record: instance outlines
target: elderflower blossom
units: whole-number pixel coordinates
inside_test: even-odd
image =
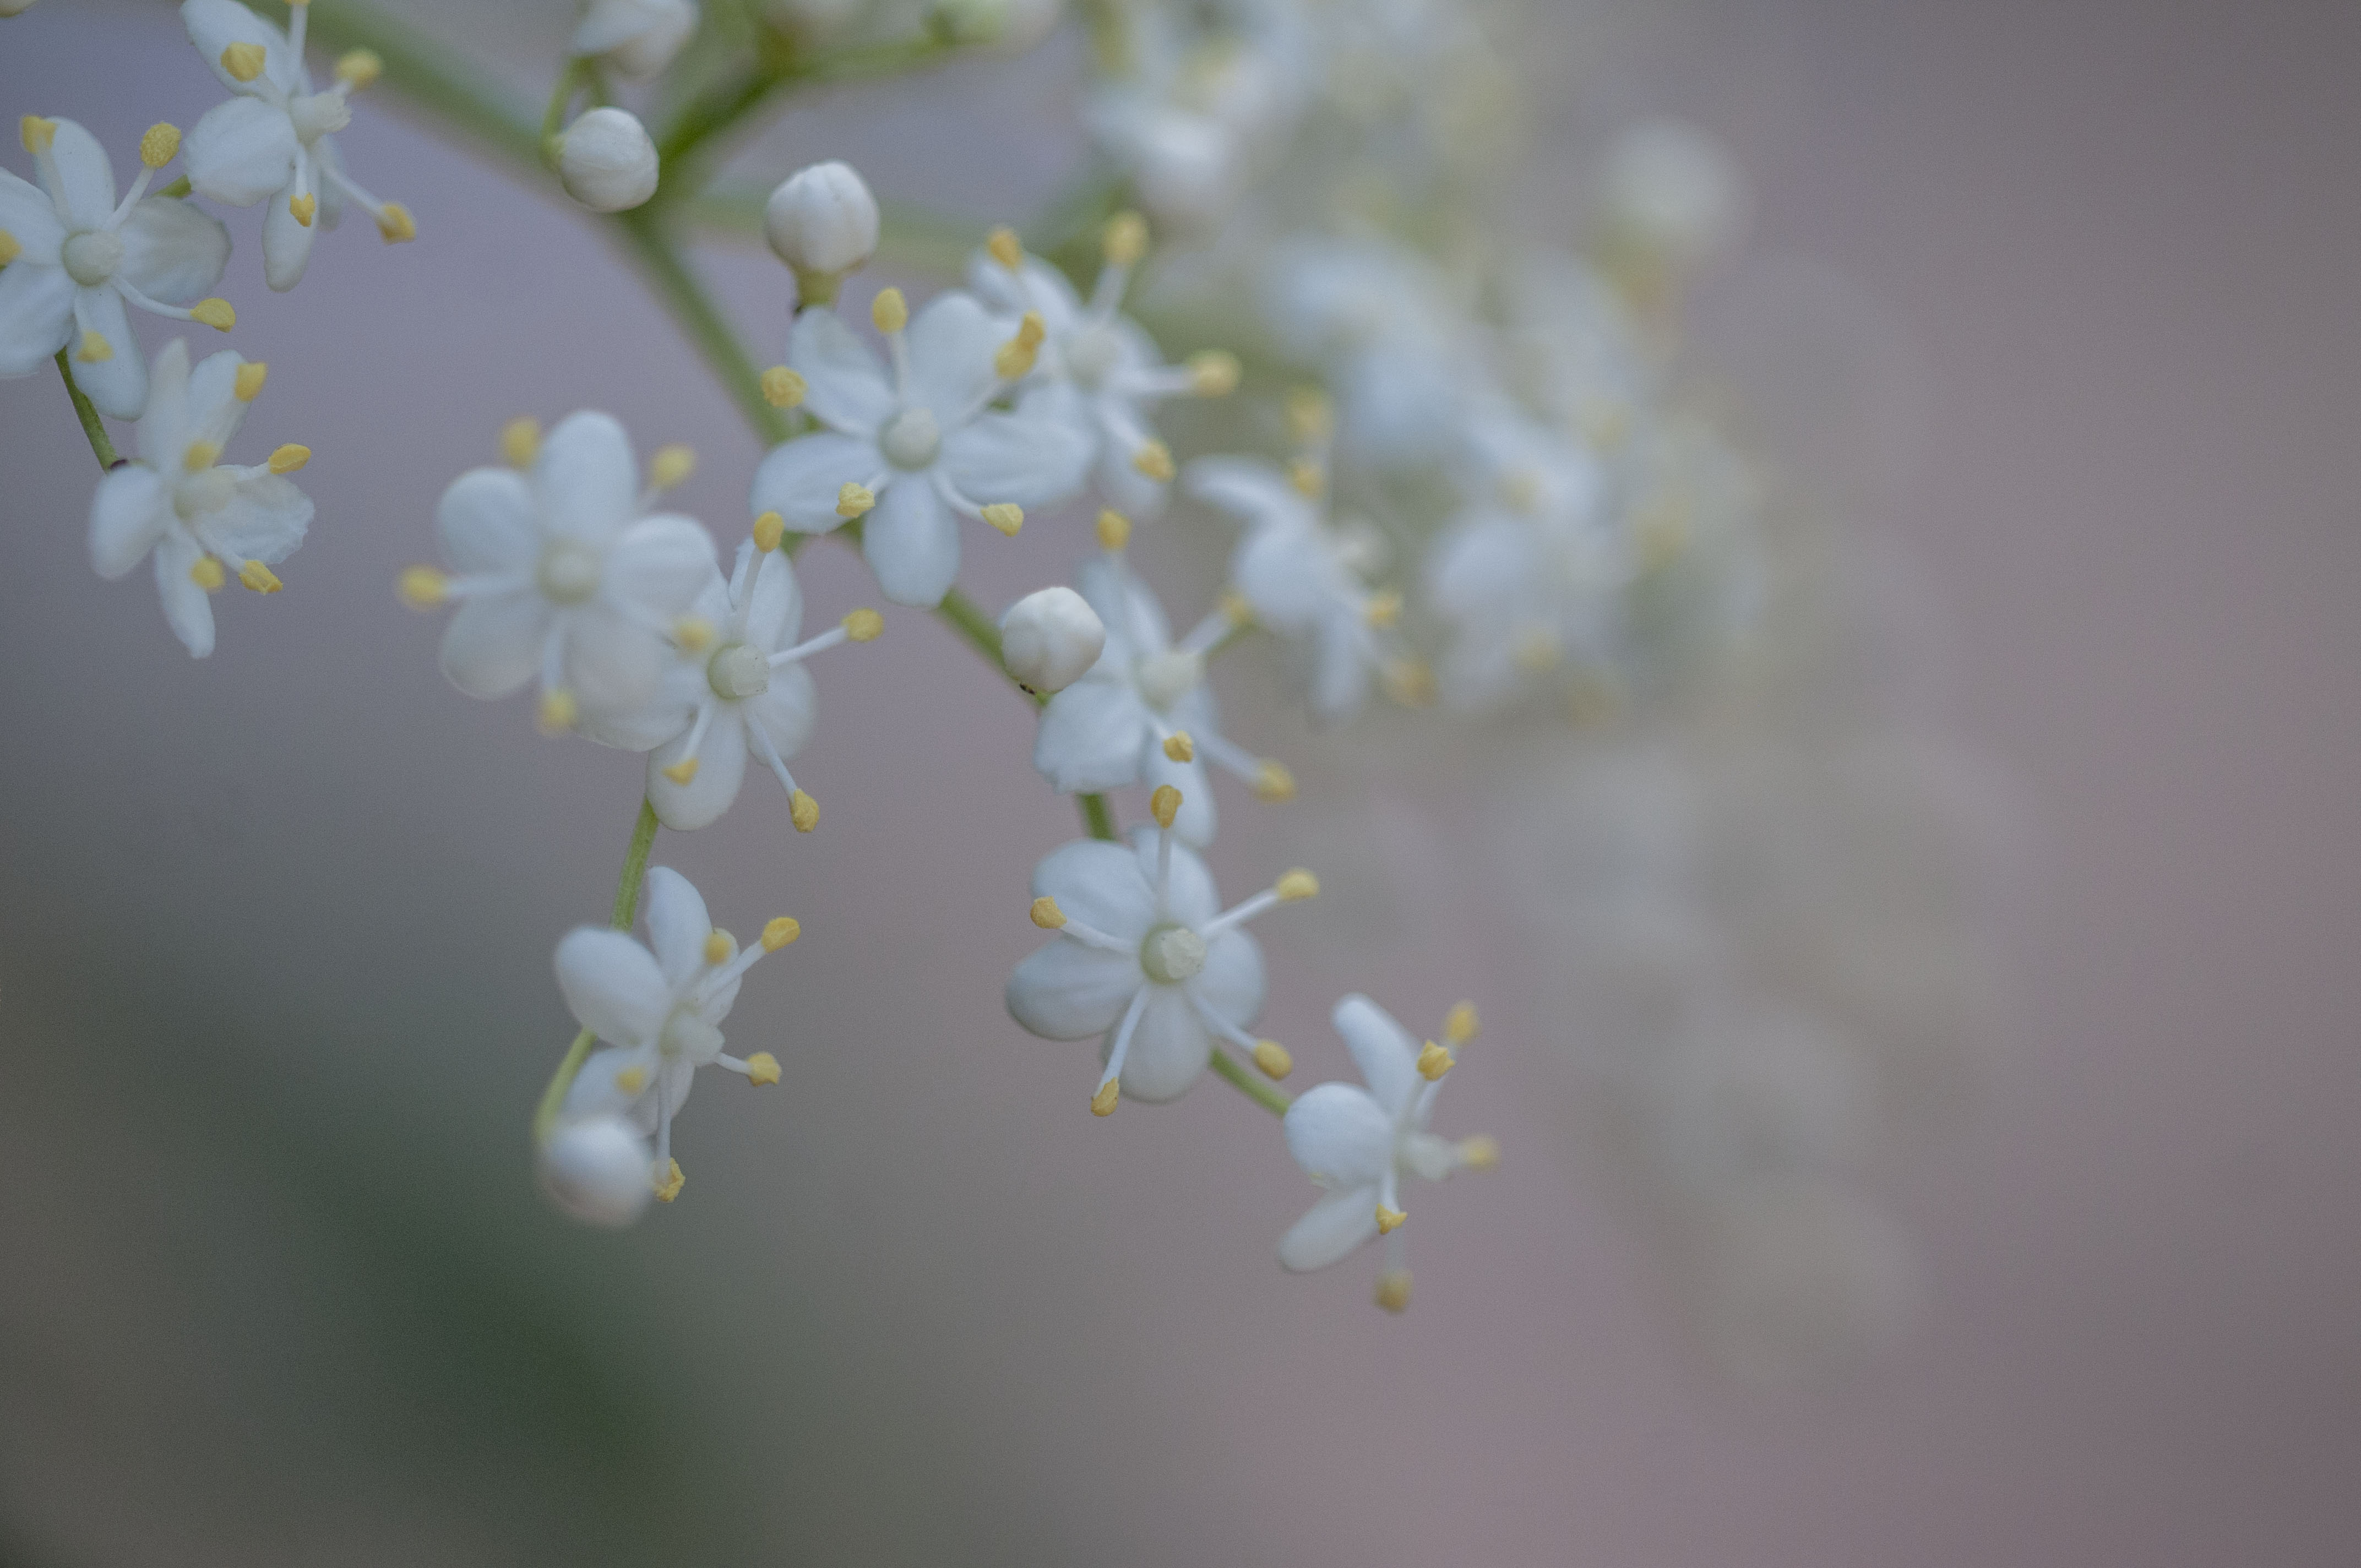
[[[1365,994],[1341,998],[1331,1014],[1367,1086],[1325,1081],[1299,1095],[1284,1115],[1283,1129],[1290,1153],[1324,1193],[1282,1237],[1278,1250],[1281,1265],[1293,1272],[1321,1269],[1340,1261],[1374,1236],[1385,1236],[1388,1253],[1376,1296],[1379,1304],[1399,1312],[1409,1300],[1410,1277],[1400,1228],[1408,1218],[1400,1185],[1409,1176],[1439,1182],[1460,1169],[1487,1169],[1498,1160],[1497,1144],[1482,1135],[1453,1143],[1427,1131],[1443,1078],[1477,1030],[1473,1007],[1455,1006],[1438,1041],[1418,1045],[1411,1035]]]
[[[153,126],[140,140],[142,170],[119,203],[108,157],[93,137],[74,121],[26,115],[20,125],[22,143],[34,158],[39,186],[0,170],[0,378],[27,376],[71,345],[74,381],[102,412],[119,419],[138,418],[148,395],[148,367],[129,330],[126,303],[170,319],[192,320],[225,332],[236,314],[225,300],[202,297],[219,281],[231,248],[224,225],[186,202],[145,194],[157,170],[173,159],[181,140],[169,124]]]
[[[700,13],[695,0],[589,0],[571,38],[571,49],[577,56],[594,57],[627,79],[642,80],[663,73],[697,29]]]
[[[990,408],[1008,389],[994,363],[1004,332],[974,300],[958,291],[939,296],[912,321],[900,291],[887,288],[873,302],[873,320],[891,351],[890,372],[829,307],[813,307],[799,313],[790,336],[786,367],[801,378],[805,406],[824,429],[774,447],[755,475],[750,505],[757,514],[775,511],[796,532],[818,534],[859,519],[862,552],[887,599],[924,609],[939,603],[956,579],[961,552],[957,518],[973,517],[1011,536],[1022,524],[1025,508],[1060,502],[1079,490],[1090,453],[1082,440],[1041,406],[1038,393],[1005,413]]]
[[[309,5],[293,4],[286,33],[235,0],[182,0],[181,17],[192,42],[235,97],[208,111],[190,131],[186,161],[196,193],[229,205],[247,207],[269,197],[262,235],[266,280],[273,291],[292,290],[304,274],[318,229],[336,226],[346,198],[369,213],[387,244],[414,239],[416,224],[405,206],[376,198],[346,173],[332,137],[351,122],[350,93],[376,80],[382,64],[373,53],[357,49],[338,60],[335,83],[315,93],[303,55]]]
[[[264,594],[278,592],[282,584],[270,568],[300,546],[313,515],[313,503],[284,476],[301,469],[312,455],[302,444],[282,444],[260,466],[223,465],[217,460],[264,384],[266,367],[223,350],[191,369],[185,340],[176,339],[158,353],[146,410],[137,425],[139,460],[117,466],[104,477],[93,499],[89,540],[93,566],[104,579],[119,579],[152,554],[158,589],[168,623],[192,657],[204,658],[214,650],[215,629],[209,597],[233,575],[247,588]]]
[[[1094,839],[1076,840],[1053,850],[1034,871],[1031,919],[1056,937],[1016,967],[1005,991],[1008,1011],[1024,1028],[1045,1038],[1071,1041],[1102,1035],[1102,1069],[1091,1104],[1095,1114],[1111,1114],[1123,1093],[1150,1103],[1175,1100],[1197,1081],[1221,1040],[1239,1046],[1272,1076],[1283,1076],[1290,1061],[1282,1047],[1247,1035],[1265,997],[1261,949],[1241,927],[1273,905],[1316,896],[1318,882],[1307,870],[1290,871],[1271,887],[1223,912],[1210,872],[1194,852],[1174,841],[1180,793],[1168,785],[1158,789],[1152,807],[1158,827],[1137,832],[1128,846]]]
[[[741,1058],[725,1054],[721,1025],[735,1002],[743,974],[763,958],[797,939],[800,924],[784,916],[766,923],[756,944],[741,950],[732,934],[714,927],[702,897],[686,877],[659,865],[647,871],[644,914],[650,939],[645,946],[623,930],[580,927],[561,939],[555,957],[559,985],[578,1024],[607,1047],[588,1056],[567,1091],[560,1115],[567,1122],[609,1115],[623,1116],[656,1141],[650,1164],[656,1198],[668,1202],[676,1197],[685,1179],[671,1152],[671,1125],[690,1093],[697,1068],[716,1065],[760,1085],[778,1082],[780,1065],[768,1051]]]

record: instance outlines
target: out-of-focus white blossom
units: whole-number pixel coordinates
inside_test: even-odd
[[[1675,274],[1689,271],[1726,252],[1736,243],[1744,222],[1744,192],[1739,170],[1725,146],[1699,127],[1675,119],[1651,119],[1627,127],[1609,149],[1603,172],[1599,218],[1610,254]]]
[[[1004,665],[1028,693],[1049,696],[1068,688],[1098,661],[1105,646],[1108,632],[1101,618],[1082,596],[1061,585],[1029,593],[1011,606],[999,621]]]
[[[622,109],[609,106],[591,109],[573,121],[556,138],[556,161],[562,183],[575,200],[594,211],[612,213],[640,206],[654,194],[660,179],[659,159],[654,144],[638,117]]]
[[[695,32],[700,16],[696,0],[588,0],[570,46],[575,55],[598,57],[626,79],[643,79],[663,73]]]
[[[567,1214],[585,1223],[620,1229],[639,1218],[653,1194],[652,1151],[644,1135],[619,1114],[596,1114],[561,1122],[539,1152],[543,1188]]]

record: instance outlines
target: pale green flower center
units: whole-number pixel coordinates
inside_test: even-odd
[[[585,602],[598,591],[601,576],[600,562],[597,554],[580,543],[559,539],[547,544],[541,554],[535,582],[543,595],[555,603],[568,606]]]
[[[760,695],[768,689],[770,665],[761,651],[743,643],[733,643],[718,650],[708,663],[708,683],[717,695],[726,699],[741,700]]]
[[[913,407],[903,410],[884,428],[880,437],[880,448],[886,460],[901,470],[913,471],[928,468],[935,462],[940,449],[940,431],[936,418],[928,408]]]
[[[76,284],[85,287],[97,287],[110,280],[121,264],[125,249],[119,235],[108,230],[93,230],[73,235],[65,241],[62,249],[63,268]]]
[[[1151,930],[1141,944],[1140,963],[1150,979],[1161,983],[1175,984],[1187,981],[1202,971],[1207,959],[1207,943],[1193,930],[1180,924],[1169,924]]]

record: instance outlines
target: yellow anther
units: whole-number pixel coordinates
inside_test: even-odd
[[[55,120],[27,114],[20,118],[20,136],[24,149],[29,153],[37,154],[49,150],[54,141],[57,126]]]
[[[283,587],[281,580],[262,561],[248,559],[239,570],[239,579],[244,587],[255,592],[265,594],[276,593]]]
[[[221,332],[227,332],[235,326],[236,319],[235,308],[225,299],[214,297],[202,300],[190,308],[192,319]]]
[[[1387,693],[1396,703],[1408,707],[1422,707],[1433,703],[1435,694],[1435,682],[1432,671],[1422,662],[1411,658],[1392,661],[1382,670],[1381,680]]]
[[[4,268],[16,259],[22,253],[22,245],[13,235],[5,229],[0,229],[0,268]]]
[[[1365,604],[1363,613],[1366,622],[1375,630],[1390,630],[1399,622],[1403,607],[1403,598],[1399,591],[1388,589],[1373,594]]]
[[[873,508],[876,499],[873,491],[856,482],[847,481],[840,487],[836,506],[837,515],[849,520],[862,516]]]
[[[1104,509],[1098,514],[1095,526],[1096,536],[1103,549],[1117,553],[1126,548],[1132,531],[1131,521],[1121,513],[1111,509]]]
[[[1442,1031],[1443,1040],[1455,1048],[1476,1037],[1479,1030],[1477,1011],[1472,1002],[1463,1001],[1454,1005],[1446,1015]]]
[[[1279,804],[1293,800],[1297,792],[1296,781],[1290,771],[1279,762],[1266,760],[1260,763],[1252,787],[1257,796],[1267,803]]]
[[[792,916],[778,916],[765,923],[761,938],[762,945],[766,952],[774,952],[798,939],[801,929],[799,922]]]
[[[1004,226],[994,229],[984,244],[988,254],[1004,268],[1013,272],[1019,269],[1025,255],[1020,240],[1012,229]]]
[[[659,490],[671,489],[685,482],[694,471],[697,462],[695,451],[684,444],[672,444],[660,448],[652,455],[650,471],[653,485]]]
[[[1094,1115],[1102,1117],[1111,1115],[1115,1109],[1119,1099],[1119,1080],[1110,1080],[1095,1092],[1091,1102],[1091,1108]]]
[[[533,466],[540,449],[541,427],[538,421],[529,416],[522,416],[511,421],[501,428],[499,439],[501,455],[511,466],[522,468]]]
[[[1388,1234],[1403,1223],[1407,1217],[1406,1212],[1388,1207],[1380,1203],[1375,1211],[1378,1227],[1380,1234]]]
[[[312,225],[317,210],[317,200],[314,194],[307,192],[290,198],[289,211],[301,226],[308,227]]]
[[[169,123],[157,123],[143,134],[139,146],[139,155],[143,165],[149,170],[158,170],[170,163],[177,154],[181,141],[181,134],[178,127]]]
[[[785,366],[774,366],[764,370],[760,378],[760,389],[766,401],[773,407],[785,410],[796,407],[802,403],[807,393],[807,383],[800,374]]]
[[[113,359],[113,349],[105,338],[95,331],[84,331],[74,356],[77,360],[86,363],[102,363]]]
[[[233,80],[241,82],[252,82],[263,72],[267,59],[266,50],[262,45],[251,42],[240,41],[226,46],[218,59],[224,70]]]
[[[426,565],[414,565],[403,570],[397,580],[397,595],[402,603],[412,609],[423,611],[439,607],[447,598],[448,578],[441,570]]]
[[[1175,476],[1176,468],[1170,448],[1160,440],[1152,440],[1146,443],[1133,455],[1132,463],[1136,470],[1145,477],[1159,482],[1170,482]]]
[[[702,945],[702,957],[708,966],[717,967],[726,963],[735,956],[737,950],[734,939],[725,931],[716,928],[708,933]]]
[[[1242,375],[1240,363],[1235,355],[1225,350],[1213,349],[1202,351],[1191,356],[1187,363],[1193,392],[1200,397],[1219,397],[1228,395],[1236,389]]]
[[[1376,1304],[1389,1312],[1399,1314],[1406,1310],[1411,1299],[1411,1276],[1407,1270],[1389,1270],[1380,1275],[1376,1288],[1374,1299]]]
[[[1481,1171],[1492,1169],[1499,1164],[1500,1149],[1497,1140],[1488,1135],[1477,1135],[1463,1140],[1457,1145],[1456,1153],[1459,1162],[1466,1168]]]
[[[1027,345],[1020,338],[1012,338],[1001,345],[995,352],[994,362],[994,373],[1003,380],[1017,380],[1030,374],[1038,362],[1038,345]]]
[[[191,443],[184,450],[183,466],[186,471],[192,473],[200,472],[217,465],[221,450],[215,444],[201,440]]]
[[[717,634],[716,629],[710,621],[700,617],[687,616],[676,621],[674,628],[674,639],[678,646],[690,652],[701,652],[712,643]]]
[[[843,619],[842,624],[850,640],[855,642],[865,642],[875,640],[883,631],[884,624],[881,614],[873,609],[862,608],[850,612]]]
[[[1425,1043],[1416,1060],[1416,1065],[1420,1074],[1430,1081],[1439,1080],[1455,1064],[1455,1059],[1449,1049],[1435,1042],[1430,1041]]]
[[[1556,637],[1540,629],[1529,629],[1516,636],[1511,650],[1513,662],[1521,670],[1529,674],[1542,674],[1555,666],[1563,653]]]
[[[636,1065],[620,1069],[616,1073],[613,1081],[618,1091],[628,1096],[636,1096],[645,1089],[649,1080],[649,1075],[645,1069]]]
[[[781,1068],[776,1058],[771,1052],[754,1052],[746,1058],[747,1068],[746,1076],[750,1085],[763,1086],[779,1083],[781,1077]]]
[[[1305,901],[1317,896],[1320,891],[1320,883],[1314,873],[1304,868],[1295,868],[1283,874],[1274,884],[1274,891],[1282,903]]]
[[[1126,211],[1115,214],[1107,224],[1104,232],[1103,248],[1105,260],[1113,266],[1126,267],[1135,265],[1143,258],[1148,247],[1149,234],[1146,219],[1137,212]]]
[[[554,736],[562,734],[573,729],[578,718],[578,704],[571,693],[562,689],[554,689],[542,695],[537,718],[540,729],[544,734]]]
[[[308,464],[312,455],[311,449],[302,444],[283,444],[274,450],[269,457],[267,466],[271,473],[282,476],[301,470]]]
[[[375,82],[383,73],[383,61],[375,51],[366,49],[354,49],[338,57],[335,70],[335,78],[354,90],[364,89]]]
[[[192,580],[207,592],[218,591],[226,580],[221,563],[210,555],[197,561],[192,567],[189,574]]]
[[[1159,828],[1170,829],[1172,826],[1182,801],[1181,792],[1174,785],[1165,784],[1158,787],[1151,795],[1150,812]]]
[[[1286,398],[1284,412],[1287,431],[1293,443],[1306,445],[1324,443],[1333,433],[1334,423],[1333,406],[1326,391],[1315,387],[1299,387],[1290,391]]]
[[[784,534],[784,518],[777,511],[767,511],[757,517],[752,526],[752,538],[758,549],[765,553],[779,549]]]
[[[675,1158],[668,1161],[669,1169],[665,1176],[654,1181],[653,1188],[654,1195],[658,1201],[669,1203],[675,1200],[685,1185],[685,1175]]]
[[[238,367],[234,381],[234,394],[240,402],[251,403],[258,397],[266,383],[269,368],[266,362],[245,362]]]
[[[1054,897],[1047,894],[1035,898],[1030,906],[1029,917],[1038,927],[1049,930],[1060,929],[1066,925],[1067,919]]]
[[[700,768],[700,759],[690,757],[673,764],[663,766],[659,771],[675,784],[685,787],[693,782]]]
[[[1255,618],[1251,603],[1244,595],[1234,587],[1223,589],[1219,601],[1219,608],[1224,616],[1233,626],[1241,628],[1250,625]]]
[[[375,220],[382,239],[388,244],[413,241],[418,234],[414,218],[406,206],[397,202],[386,202],[375,214]]]
[[[1162,751],[1168,759],[1176,762],[1187,762],[1192,761],[1195,753],[1192,738],[1185,731],[1176,731],[1162,742]]]
[[[790,795],[790,819],[798,832],[813,831],[818,818],[818,806],[815,798],[798,788]]]
[[[1265,1039],[1257,1043],[1253,1051],[1253,1058],[1257,1068],[1268,1077],[1273,1080],[1282,1080],[1291,1072],[1293,1063],[1291,1054],[1276,1041]]]
[[[1295,459],[1289,465],[1288,475],[1290,487],[1306,499],[1318,500],[1324,492],[1326,482],[1325,469],[1318,461],[1308,457]]]
[[[891,334],[902,332],[908,325],[909,313],[906,299],[901,291],[890,287],[879,291],[873,301],[872,313],[873,323],[881,334]]]
[[[1038,311],[1027,311],[1021,315],[1016,341],[1030,348],[1038,348],[1046,339],[1047,334],[1045,319]]]
[[[1024,513],[1022,508],[1013,503],[1003,502],[985,506],[981,509],[981,514],[984,521],[1008,537],[1015,537],[1024,523]]]

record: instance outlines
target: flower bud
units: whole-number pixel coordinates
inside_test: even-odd
[[[843,275],[862,266],[875,251],[879,234],[879,213],[874,200],[860,175],[845,162],[829,161],[803,169],[778,186],[767,201],[764,218],[766,236],[774,251],[796,273],[801,298],[807,304],[830,302]]]
[[[1003,658],[1007,670],[1029,691],[1044,695],[1059,692],[1086,673],[1097,661],[1104,647],[1105,629],[1097,614],[1078,592],[1064,587],[1051,587],[1035,592],[1016,602],[1001,620]]]
[[[642,1135],[623,1118],[612,1114],[591,1116],[559,1125],[542,1150],[541,1177],[545,1192],[569,1215],[585,1223],[612,1227],[627,1225],[640,1216],[653,1194],[651,1152]]]
[[[659,181],[659,159],[652,140],[637,117],[614,106],[591,109],[574,121],[557,138],[557,166],[566,192],[582,204],[597,212],[618,212],[640,206],[654,193]]]
[[[667,68],[697,27],[699,12],[695,0],[591,0],[574,35],[571,49],[577,56],[596,56],[625,78],[642,79],[658,74]]]

